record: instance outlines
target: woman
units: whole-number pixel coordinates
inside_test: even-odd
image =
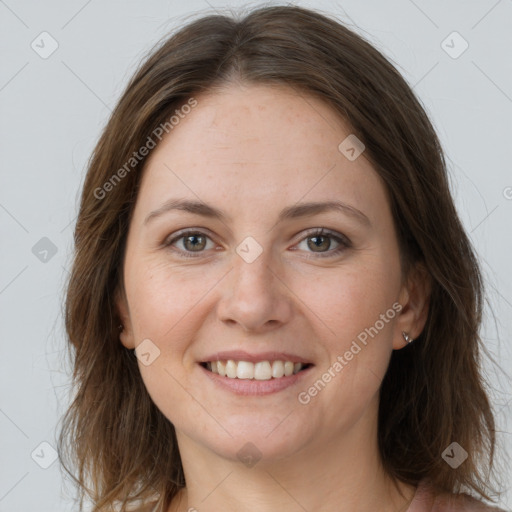
[[[78,465],[76,477],[82,500],[87,493],[95,510],[214,511],[371,511],[489,510],[483,503],[494,492],[487,478],[492,470],[495,440],[493,416],[479,370],[482,283],[478,263],[451,199],[442,149],[428,117],[403,78],[376,49],[344,26],[308,9],[287,6],[256,9],[239,21],[215,14],[192,22],[162,44],[146,60],[127,87],[95,149],[85,181],[75,235],[75,260],[67,292],[66,325],[75,363],[76,397],[65,417],[59,447]]]

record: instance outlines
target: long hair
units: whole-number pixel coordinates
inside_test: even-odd
[[[131,79],[105,127],[89,161],[74,235],[75,253],[65,302],[65,323],[73,364],[74,398],[63,419],[58,445],[63,465],[79,487],[81,505],[86,494],[98,512],[121,502],[121,508],[160,496],[163,511],[185,483],[174,427],[152,402],[141,379],[135,355],[119,342],[119,319],[114,298],[123,290],[122,265],[127,233],[146,159],[125,165],[148,140],[149,136],[195,95],[235,81],[251,84],[283,84],[300,94],[318,97],[338,113],[366,147],[365,154],[385,184],[398,236],[404,274],[415,264],[423,265],[432,280],[429,313],[424,330],[411,346],[393,352],[380,392],[378,436],[380,454],[386,471],[396,480],[414,485],[426,478],[440,493],[467,490],[489,499],[489,475],[495,448],[494,420],[481,371],[481,349],[479,331],[482,315],[483,283],[477,259],[453,204],[442,147],[426,112],[405,80],[390,62],[365,39],[341,23],[315,11],[293,6],[260,7],[242,16],[208,15],[189,23],[151,51]],[[455,440],[468,454],[468,459],[455,470],[444,461],[441,453]]]

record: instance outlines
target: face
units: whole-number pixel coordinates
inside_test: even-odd
[[[370,429],[375,427],[379,388],[393,349],[403,348],[402,329],[415,336],[409,292],[402,284],[397,238],[384,185],[363,153],[352,162],[337,147],[351,132],[334,111],[322,102],[280,86],[231,85],[223,91],[196,96],[197,104],[153,151],[147,163],[129,230],[124,263],[125,295],[117,302],[125,326],[120,339],[127,348],[137,348],[141,376],[154,403],[175,426],[181,447],[188,444],[232,460],[251,442],[266,460],[292,456],[347,437],[357,428]]]

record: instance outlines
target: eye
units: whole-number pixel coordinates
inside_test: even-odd
[[[209,236],[202,232],[198,231],[187,231],[179,234],[168,241],[163,245],[173,247],[176,243],[178,252],[185,257],[197,257],[192,253],[201,253],[203,250],[212,248],[213,243]],[[208,241],[212,244],[208,248]]]
[[[351,243],[345,236],[338,233],[327,231],[323,228],[314,230],[307,235],[298,245],[298,247],[305,243],[305,249],[303,245],[303,250],[313,252],[319,257],[331,257],[339,254],[344,250],[350,247]],[[333,242],[338,246],[332,249]],[[311,255],[306,257],[311,258]]]

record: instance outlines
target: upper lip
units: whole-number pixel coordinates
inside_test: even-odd
[[[234,351],[221,351],[210,355],[201,360],[201,362],[222,361],[232,360],[239,361],[244,361],[256,363],[262,361],[290,361],[296,363],[306,363],[311,364],[308,359],[294,354],[274,351],[262,352],[257,354],[239,350]]]

